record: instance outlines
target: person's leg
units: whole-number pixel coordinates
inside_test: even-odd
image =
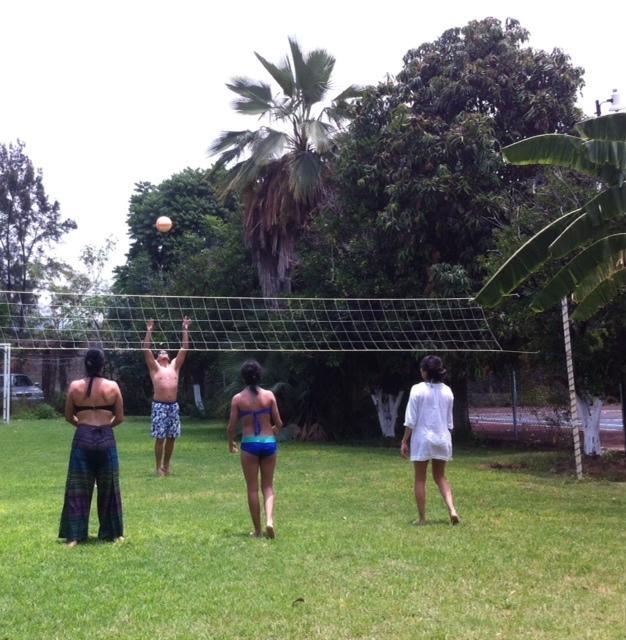
[[[274,474],[277,458],[277,454],[272,455],[265,457],[260,461],[261,482],[261,486],[264,499],[264,503],[266,519],[266,530],[269,538],[275,538],[274,523],[274,511],[275,497],[273,483]]]
[[[174,438],[167,437],[165,441],[162,469],[165,475],[169,475],[170,471],[170,462],[174,448],[176,439]]]
[[[261,532],[260,505],[258,491],[259,461],[259,457],[241,450],[241,464],[247,488],[247,496],[250,513],[253,523],[255,535],[260,536]]]
[[[165,439],[164,455],[162,465],[162,469],[163,475],[170,475],[170,463],[174,448],[176,439],[181,435],[181,430],[180,415],[178,403],[174,403],[165,407]]]
[[[119,460],[113,435],[111,432],[107,448],[101,449],[96,470],[97,496],[97,507],[100,526],[98,536],[102,540],[123,540],[123,528],[122,505],[119,478]]]
[[[88,527],[91,502],[94,486],[95,478],[87,450],[73,446],[71,451],[66,484],[64,503],[62,511],[59,533],[59,538],[64,538],[69,546],[74,546],[88,538]]]
[[[432,460],[432,472],[433,478],[438,487],[448,509],[451,521],[454,524],[458,524],[459,518],[454,504],[453,497],[450,485],[445,476],[446,461],[440,460]]]
[[[415,477],[414,489],[419,518],[419,524],[425,524],[426,520],[426,495],[425,490],[428,461],[414,461]]]
[[[155,445],[154,449],[155,453],[156,473],[161,476],[165,475],[163,469],[163,453],[165,438],[155,438]]]

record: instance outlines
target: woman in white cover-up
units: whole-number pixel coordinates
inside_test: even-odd
[[[419,516],[418,524],[423,525],[426,521],[425,509],[426,497],[425,491],[428,462],[432,460],[432,474],[447,507],[452,524],[458,524],[460,520],[454,504],[451,488],[445,475],[446,463],[452,459],[452,450],[451,433],[453,429],[453,403],[454,397],[451,389],[443,381],[445,369],[440,358],[432,355],[424,358],[420,365],[423,382],[412,386],[405,416],[405,431],[401,445],[401,455],[413,462],[415,473],[414,489]]]

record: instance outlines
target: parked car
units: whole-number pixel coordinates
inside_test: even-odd
[[[44,402],[44,395],[42,389],[25,374],[11,373],[11,401],[40,402]],[[2,397],[4,388],[4,375],[0,373],[0,397]]]

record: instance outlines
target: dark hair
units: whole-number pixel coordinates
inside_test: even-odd
[[[241,366],[241,375],[245,383],[256,396],[257,391],[257,387],[261,379],[262,371],[261,365],[255,360],[248,360]]]
[[[438,356],[430,355],[423,358],[420,364],[420,368],[425,371],[428,377],[428,381],[435,382],[442,382],[447,370],[444,368],[442,360]]]
[[[90,395],[94,377],[101,377],[105,362],[105,356],[103,351],[98,348],[90,348],[85,355],[84,363],[87,376],[91,378],[87,391],[87,397],[91,396]]]

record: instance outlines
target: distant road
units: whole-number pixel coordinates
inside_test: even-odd
[[[474,407],[469,410],[471,424],[477,423],[487,425],[513,426],[513,416],[512,409],[505,407]],[[558,417],[549,408],[529,408],[525,407],[517,410],[517,423],[519,428],[526,426],[540,426],[545,427],[558,426],[557,421]],[[623,430],[621,407],[613,405],[602,408],[600,423],[601,430]],[[563,415],[560,426],[567,426],[566,417]]]

